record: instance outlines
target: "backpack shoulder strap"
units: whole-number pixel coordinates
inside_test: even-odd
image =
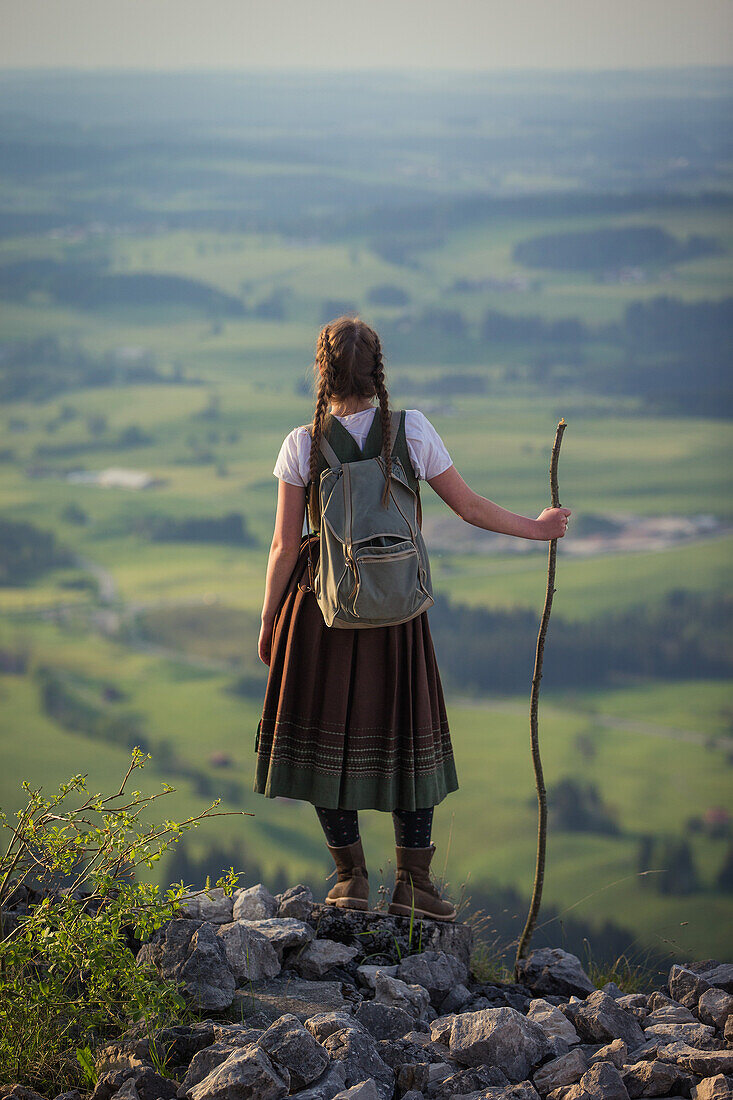
[[[341,461],[332,446],[322,433],[320,443],[320,449],[327,462],[329,467],[334,467],[340,465]]]
[[[408,483],[415,493],[417,498],[417,513],[418,525],[422,527],[422,511],[419,480],[414,470],[410,456],[405,433],[406,410],[395,410],[391,415],[392,419],[392,456],[399,458],[406,475]]]
[[[317,480],[326,468],[337,466],[351,458],[343,458],[344,451],[351,442],[356,450],[356,445],[347,431],[331,413],[325,413],[317,461]],[[307,482],[306,489],[306,504],[309,522],[315,534],[320,532],[320,504],[318,486],[318,480]],[[305,426],[312,441],[312,423]]]

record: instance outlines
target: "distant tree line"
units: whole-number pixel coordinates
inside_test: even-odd
[[[76,343],[63,342],[53,334],[25,340],[0,342],[0,400],[7,401],[29,400],[34,401],[45,401],[58,394],[83,388],[147,384],[196,383],[196,379],[184,378],[181,372],[163,373],[158,369],[154,354],[148,351],[140,359],[124,363],[113,350],[101,356],[92,356]]]
[[[733,356],[733,297],[688,302],[664,294],[647,301],[629,303],[619,321],[592,326],[574,317],[547,319],[537,314],[510,314],[491,308],[484,312],[475,338],[461,310],[429,307],[417,313],[405,312],[379,323],[383,341],[397,361],[412,361],[418,353],[428,362],[447,364],[485,360],[493,351],[520,350],[528,366],[521,372],[527,380],[545,386],[573,384],[593,392],[641,397],[646,413],[733,416],[733,394],[730,384],[730,363]],[[589,369],[587,363],[592,347],[599,344],[606,345],[612,358],[606,367]],[[450,393],[451,373],[445,371],[445,393]]]
[[[360,211],[354,209],[297,219],[297,227],[317,233],[322,239],[335,240],[351,234],[367,235],[370,246],[380,255],[392,248],[391,262],[404,262],[412,266],[418,250],[442,245],[447,234],[492,219],[545,219],[595,215],[600,216],[678,210],[730,210],[733,204],[730,194],[724,190],[687,193],[667,191],[586,191],[569,190],[517,195],[494,195],[448,196],[408,202],[398,205],[373,206]]]
[[[248,529],[245,517],[241,513],[232,512],[219,516],[200,516],[176,517],[153,515],[140,518],[134,526],[137,531],[153,541],[166,542],[184,542],[213,543],[241,547],[252,547],[258,545],[257,540]]]
[[[103,451],[112,451],[134,449],[144,446],[148,446],[154,444],[154,437],[134,423],[121,430],[118,435],[110,439],[102,439],[96,438],[84,440],[73,440],[62,443],[54,444],[41,443],[34,446],[34,456],[41,458],[62,458]]]
[[[625,677],[661,679],[727,677],[733,670],[733,597],[675,589],[660,600],[585,621],[573,621],[553,616],[544,656],[543,685],[565,688],[611,685]],[[527,689],[531,679],[538,627],[538,614],[527,609],[493,610],[465,606],[439,594],[430,613],[431,628],[444,680],[454,690],[515,692]]]
[[[70,565],[74,561],[71,553],[59,544],[54,533],[48,530],[42,529],[27,521],[18,521],[0,516],[0,584],[12,586],[24,585],[34,580],[50,569]]]
[[[477,372],[465,371],[455,371],[434,376],[400,377],[399,387],[401,394],[407,396],[416,395],[430,397],[447,397],[470,394],[482,394],[486,392],[488,387],[487,377]]]
[[[294,208],[292,190],[273,190],[271,176],[261,208],[242,201],[241,178],[232,174],[231,187],[237,201],[205,204],[181,210],[148,209],[115,196],[113,220],[146,232],[154,222],[156,230],[202,230],[221,233],[265,231],[334,241],[357,233],[388,249],[392,241],[396,251],[402,245],[405,262],[412,262],[413,252],[442,241],[447,233],[493,218],[531,218],[546,219],[582,215],[626,214],[664,210],[729,210],[733,201],[726,190],[684,192],[668,190],[590,191],[579,193],[577,189],[513,195],[442,196],[395,204],[391,190],[382,202],[375,202],[374,186],[361,191],[351,187],[352,201],[323,209],[324,175],[299,177],[301,202]],[[88,202],[83,213],[73,203],[50,210],[0,210],[0,237],[43,234],[65,223],[75,225],[95,217],[110,220],[109,206],[104,202],[98,211]],[[21,178],[34,178],[40,167],[48,172],[48,151],[45,144],[5,139],[2,144],[3,168]],[[74,142],[73,146],[54,145],[53,167],[68,165],[77,172],[82,161],[95,176],[106,170],[114,150]],[[191,142],[187,140],[185,148],[185,172],[162,173],[158,166],[156,185],[171,193],[182,179],[191,186]],[[247,143],[246,155],[292,161],[293,138],[289,137],[283,149],[257,142]],[[208,139],[204,158],[214,155]],[[307,182],[314,188],[312,196],[303,185]],[[232,145],[222,144],[229,158]],[[412,246],[406,242],[412,233]]]
[[[182,306],[189,310],[197,310],[209,317],[243,317],[246,313],[243,301],[199,280],[171,274],[146,272],[126,273],[108,272],[106,261],[84,260],[59,261],[46,258],[30,258],[0,264],[0,300],[22,302],[40,293],[59,304],[73,308],[92,310],[111,307],[143,306],[161,308],[171,306]]]
[[[580,270],[593,271],[626,266],[676,263],[722,253],[726,251],[720,242],[712,238],[692,234],[683,243],[659,226],[635,226],[607,227],[582,231],[555,233],[533,237],[515,244],[512,255],[514,260],[530,267],[563,270]]]

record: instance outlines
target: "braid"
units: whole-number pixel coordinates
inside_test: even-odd
[[[317,353],[317,359],[320,369],[315,410],[312,428],[312,438],[309,462],[309,481],[315,485],[317,478],[320,444],[324,419],[328,404],[330,386],[332,382],[332,374],[331,351],[328,330],[327,326],[321,333]]]
[[[373,372],[374,388],[379,400],[382,429],[382,437],[383,455],[386,467],[385,487],[382,496],[381,505],[386,508],[388,504],[392,466],[391,452],[392,448],[391,431],[391,419],[389,409],[389,398],[384,382],[384,370],[381,345],[377,335],[374,353],[374,368]]]

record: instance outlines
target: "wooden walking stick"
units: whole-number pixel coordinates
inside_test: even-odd
[[[529,913],[517,950],[514,971],[514,981],[519,982],[519,960],[527,955],[540,908],[545,866],[547,811],[546,793],[539,750],[538,729],[538,706],[545,638],[549,621],[554,591],[557,538],[549,542],[547,583],[545,601],[537,639],[536,653],[530,700],[530,724],[531,746],[539,808],[537,854],[533,892]],[[560,507],[557,476],[557,471],[561,441],[566,425],[565,419],[561,418],[557,427],[550,463],[550,479],[552,507]]]

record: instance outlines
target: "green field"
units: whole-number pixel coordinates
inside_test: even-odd
[[[309,377],[323,298],[352,299],[376,328],[391,312],[366,306],[367,290],[380,282],[402,287],[416,304],[458,304],[445,289],[454,278],[514,274],[511,246],[532,233],[597,226],[588,216],[562,220],[493,222],[454,232],[439,249],[425,250],[416,268],[387,263],[358,238],[338,244],[297,242],[274,234],[176,232],[105,239],[115,271],[183,273],[254,301],[281,287],[293,295],[286,321],[247,318],[219,322],[158,310],[76,312],[40,301],[2,305],[2,336],[9,341],[48,332],[80,340],[90,355],[139,344],[155,353],[161,371],[184,370],[184,384],[120,385],[76,390],[39,402],[15,401],[0,412],[4,445],[0,501],[1,515],[52,530],[88,564],[44,574],[26,587],[0,587],[0,646],[30,654],[27,674],[0,676],[1,805],[16,808],[21,778],[50,789],[76,771],[88,771],[92,787],[110,787],[126,767],[127,749],[69,731],[43,715],[34,670],[44,665],[87,679],[92,693],[111,682],[125,695],[123,708],[139,713],[154,757],[145,778],[150,787],[169,777],[178,788],[168,812],[184,816],[204,805],[188,781],[165,773],[170,750],[211,782],[237,782],[243,795],[224,804],[255,815],[210,822],[186,842],[197,856],[215,844],[241,850],[266,869],[317,882],[330,865],[311,806],[266,800],[251,793],[254,736],[259,714],[256,641],[276,492],[271,470],[284,434],[313,415],[311,401],[299,388]],[[610,920],[629,930],[631,944],[672,950],[679,958],[725,956],[733,899],[714,888],[730,839],[690,835],[702,888],[688,896],[662,896],[641,883],[635,864],[640,835],[685,837],[687,819],[732,802],[731,692],[723,681],[647,682],[564,694],[546,686],[540,707],[542,752],[547,786],[568,777],[594,783],[620,826],[617,835],[550,830],[544,899],[596,928]],[[425,402],[402,395],[411,379],[441,370],[414,362],[386,366],[394,404],[423,407],[443,437],[459,470],[474,489],[512,511],[536,515],[549,503],[547,465],[557,419],[568,420],[561,458],[561,501],[578,515],[711,515],[730,521],[731,432],[722,418],[648,416],[634,399],[593,396],[572,388],[554,395],[495,381],[502,363],[488,346],[484,362],[469,364],[492,381],[486,394]],[[447,700],[461,789],[436,811],[437,863],[455,890],[513,886],[529,897],[534,869],[537,813],[528,736],[526,696]],[[598,619],[683,588],[706,594],[731,591],[731,535],[666,549],[574,559],[560,541],[554,613],[574,621]],[[537,545],[525,554],[436,554],[431,557],[437,590],[469,605],[542,610],[547,548]],[[667,291],[670,283],[609,287],[566,273],[543,273],[541,289],[515,297],[483,291],[459,304],[472,322],[488,307],[599,322],[617,318],[628,302]],[[242,511],[256,547],[154,543],[133,529],[142,516],[215,515]],[[674,272],[673,293],[687,300],[718,296],[731,286],[731,249],[727,255],[682,265]],[[92,471],[118,465],[147,471],[162,483],[138,493],[70,482],[63,473],[75,464]],[[678,234],[711,234],[733,244],[732,227],[721,214],[659,211],[635,219]],[[86,245],[34,238],[1,241],[0,259],[83,255]],[[391,824],[387,815],[363,813],[368,858],[388,876]],[[68,586],[91,565],[113,586],[103,608],[91,591]],[[107,445],[132,425],[151,436],[151,443],[133,448]],[[159,628],[157,644],[143,638],[137,618],[148,615]],[[228,690],[242,671],[255,678],[249,697]],[[445,515],[444,503],[425,488],[425,516]],[[89,417],[107,419],[98,447],[90,446]],[[69,447],[66,454],[39,458],[37,446]],[[174,609],[189,609],[194,625],[185,632]],[[68,522],[68,505],[84,510],[86,524]],[[544,943],[560,943],[561,930],[549,926]],[[224,772],[209,761],[218,752],[230,760]],[[205,630],[218,608],[220,632]],[[647,725],[624,729],[616,719]],[[201,417],[215,399],[216,416]]]

